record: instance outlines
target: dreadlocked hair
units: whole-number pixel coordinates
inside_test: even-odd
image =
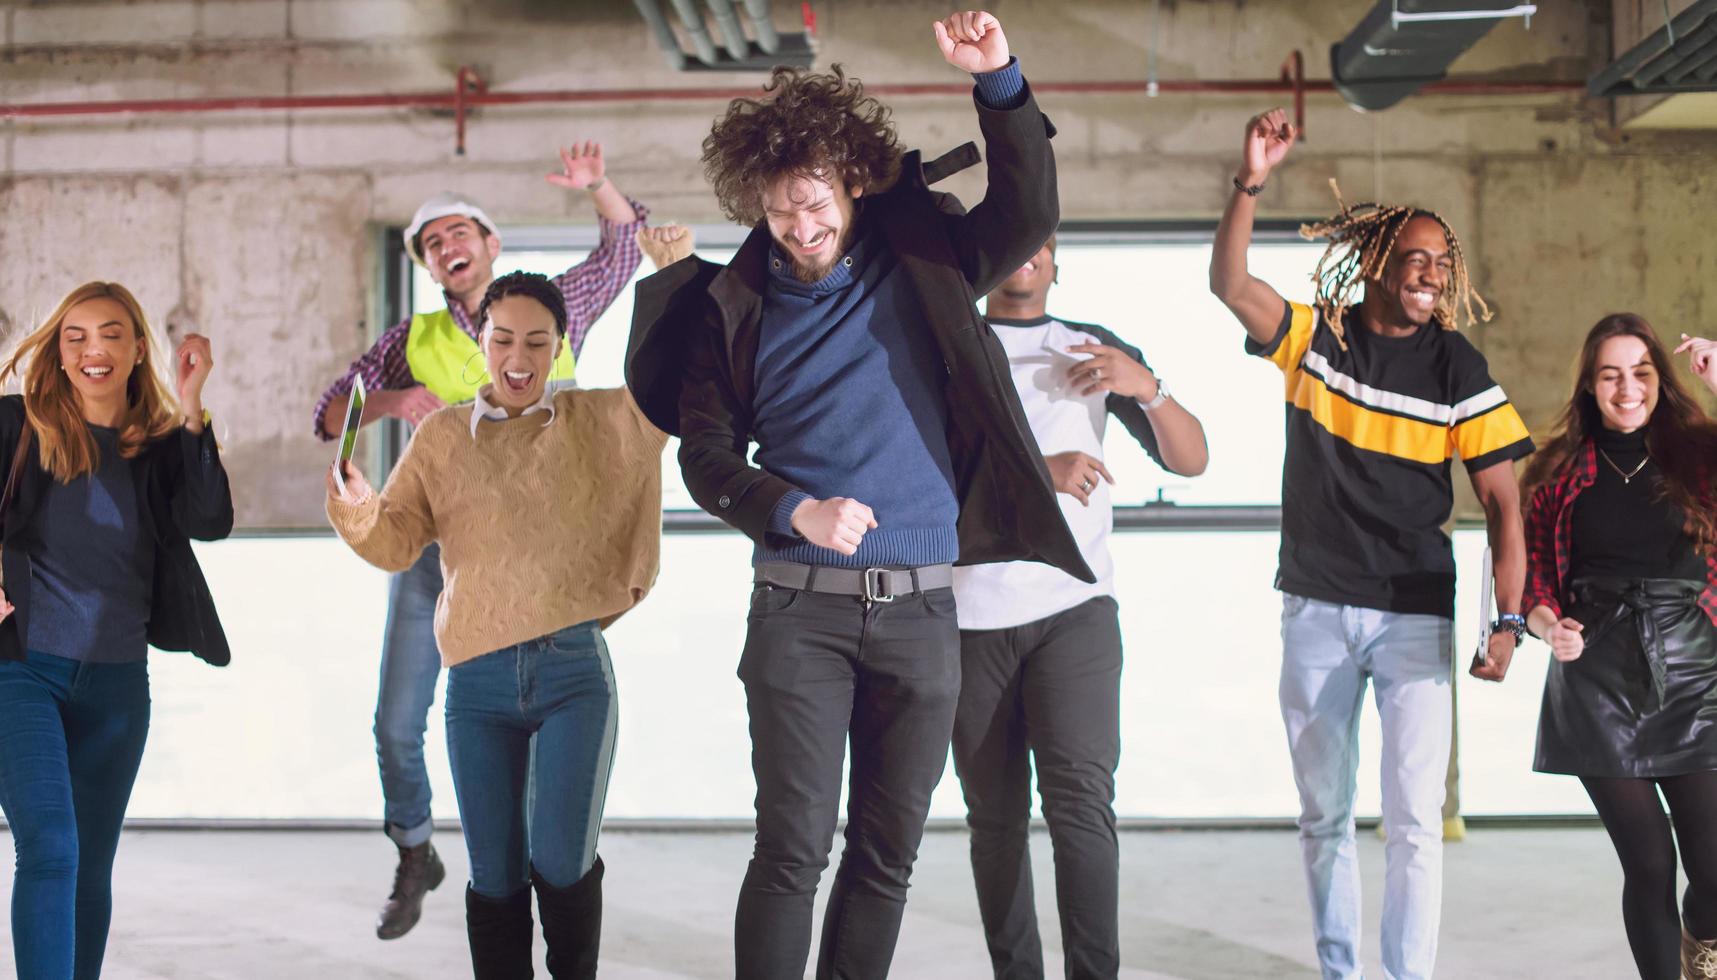
[[[1344,314],[1353,304],[1355,292],[1368,280],[1380,280],[1400,232],[1414,217],[1428,217],[1437,222],[1448,240],[1453,269],[1446,287],[1441,293],[1432,316],[1443,330],[1457,330],[1457,315],[1464,313],[1466,324],[1490,320],[1493,314],[1481,295],[1472,286],[1460,240],[1446,220],[1435,212],[1411,206],[1388,206],[1370,202],[1347,205],[1334,178],[1329,181],[1340,211],[1325,221],[1301,225],[1300,235],[1307,240],[1326,238],[1330,241],[1311,276],[1316,285],[1315,304],[1325,324],[1333,331],[1341,348],[1345,351]]]

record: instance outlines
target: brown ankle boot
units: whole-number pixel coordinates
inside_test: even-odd
[[[1717,980],[1717,940],[1702,941],[1693,937],[1684,927],[1682,931],[1681,952],[1681,973],[1686,980]]]
[[[421,915],[421,906],[427,892],[436,888],[445,878],[445,869],[431,843],[426,842],[412,847],[399,847],[399,857],[392,890],[379,915],[376,930],[378,938],[388,940],[402,937],[416,925]]]

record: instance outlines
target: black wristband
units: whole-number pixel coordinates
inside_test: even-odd
[[[1254,198],[1265,188],[1266,184],[1262,183],[1255,185],[1244,185],[1236,175],[1232,180],[1234,188]]]
[[[1513,635],[1518,647],[1527,631],[1526,619],[1518,614],[1503,614],[1491,624],[1491,633],[1507,632]]]

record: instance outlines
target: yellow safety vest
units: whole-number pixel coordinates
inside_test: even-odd
[[[405,349],[408,364],[415,380],[447,404],[456,404],[473,400],[479,388],[490,380],[487,376],[479,344],[459,327],[449,310],[442,309],[434,312],[415,314],[412,318]],[[568,342],[563,339],[562,348],[553,365],[547,381],[572,379],[575,369],[575,360]]]

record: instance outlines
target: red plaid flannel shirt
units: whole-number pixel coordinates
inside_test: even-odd
[[[1596,481],[1598,461],[1593,443],[1589,439],[1552,479],[1533,493],[1526,516],[1527,574],[1522,609],[1527,612],[1539,605],[1547,606],[1559,619],[1563,617],[1562,601],[1568,594],[1572,553],[1571,530],[1573,506],[1580,493]],[[1697,602],[1713,623],[1717,625],[1717,558],[1706,556],[1707,586]]]

